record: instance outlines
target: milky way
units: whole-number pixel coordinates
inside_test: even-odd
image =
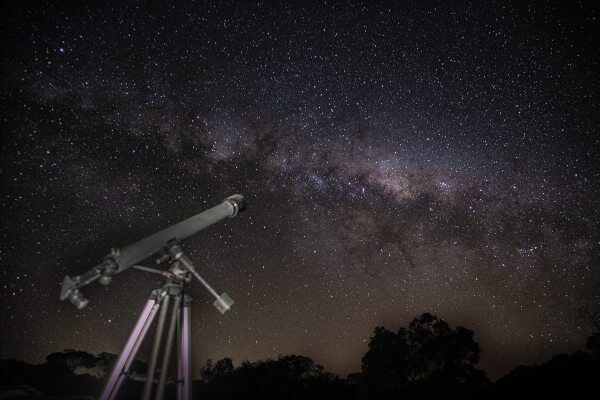
[[[599,167],[599,8],[591,5],[438,4],[426,2],[299,5],[178,4],[165,8],[137,5],[5,6],[2,18],[2,157],[1,340],[0,356],[39,361],[50,352],[72,347],[93,352],[119,352],[147,295],[161,280],[137,271],[126,271],[105,288],[94,284],[85,292],[91,304],[81,312],[57,299],[64,274],[77,275],[99,262],[111,247],[123,246],[211,206],[235,192],[247,196],[248,212],[204,231],[182,244],[207,279],[237,301],[231,312],[221,317],[198,284],[193,287],[194,359],[198,365],[208,358],[232,357],[236,363],[291,353],[307,355],[339,375],[357,371],[374,326],[400,327],[422,312],[431,312],[450,322],[473,329],[484,351],[483,366],[495,378],[517,364],[543,361],[557,352],[581,349],[592,329],[577,317],[576,309],[599,302]]]

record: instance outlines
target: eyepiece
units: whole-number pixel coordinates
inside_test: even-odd
[[[78,289],[75,289],[70,291],[68,295],[68,299],[70,300],[72,304],[76,306],[76,308],[80,310],[87,306],[89,302]]]
[[[74,279],[67,275],[64,279],[61,290],[60,299],[63,300],[67,299],[80,310],[84,308],[90,301],[84,297],[77,287],[78,278]]]

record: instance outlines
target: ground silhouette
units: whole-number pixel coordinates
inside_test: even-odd
[[[276,359],[242,362],[237,368],[229,357],[214,362],[210,360],[197,369],[201,377],[194,382],[194,397],[203,400],[260,399],[414,399],[537,398],[561,396],[566,398],[598,396],[597,380],[600,375],[600,331],[594,332],[586,342],[587,352],[577,352],[571,355],[559,354],[541,365],[519,366],[494,383],[489,381],[484,371],[477,368],[482,351],[472,331],[460,326],[453,328],[443,320],[426,312],[414,319],[406,328],[402,327],[395,332],[382,327],[375,328],[367,353],[362,357],[362,373],[350,375],[344,379],[329,373],[309,358],[299,355],[281,355]],[[65,398],[76,395],[98,396],[117,356],[109,353],[92,354],[72,349],[47,355],[45,363],[35,365],[15,360],[0,360],[0,398],[12,398],[7,393],[38,391],[54,397],[45,397],[38,394],[24,395],[18,399]],[[140,398],[143,383],[127,380],[119,394],[118,399]],[[147,365],[137,360],[132,365],[132,373],[144,375]],[[175,399],[175,386],[170,384],[165,399]]]

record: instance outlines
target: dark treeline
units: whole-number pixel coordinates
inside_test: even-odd
[[[451,399],[500,398],[532,396],[536,398],[561,396],[572,398],[579,394],[598,394],[598,380],[600,376],[600,330],[596,325],[596,331],[587,341],[586,350],[569,355],[560,354],[540,366],[519,366],[494,383],[490,382],[485,372],[477,367],[482,351],[474,339],[474,332],[462,327],[452,328],[443,320],[426,313],[414,319],[409,326],[395,332],[381,327],[376,328],[369,344],[369,349],[362,359],[362,373],[349,375],[345,380],[324,371],[323,367],[300,355],[292,355],[252,362],[247,361],[235,367],[231,359],[227,358],[214,362],[210,360],[199,370],[201,379],[194,382],[194,397],[207,400],[248,399],[326,399],[335,398],[358,399]],[[14,360],[0,360],[0,387],[25,385],[48,395],[98,395],[117,355],[106,353],[94,355],[74,349],[48,355],[45,363],[36,365]],[[143,383],[134,378],[145,374],[146,364],[136,360],[131,369],[131,379],[123,385],[119,398],[124,399],[140,397]],[[174,385],[172,381],[166,398],[174,398]]]

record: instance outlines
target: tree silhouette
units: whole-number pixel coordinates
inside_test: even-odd
[[[473,338],[473,332],[462,327],[451,328],[446,322],[426,312],[413,320],[407,329],[401,327],[396,334],[382,327],[376,328],[369,344],[369,349],[362,360],[363,377],[366,398],[396,398],[402,395],[410,397],[445,398],[469,395],[487,385],[488,381],[485,372],[476,368],[482,350]]]
[[[540,365],[524,366],[517,366],[505,376],[497,381],[483,397],[493,399],[530,398],[534,399],[555,398],[581,399],[598,397],[598,377],[600,377],[600,363],[592,358],[590,354],[583,352],[576,352],[570,355],[564,354],[557,354],[550,360]]]
[[[591,353],[592,357],[597,360],[600,361],[600,332],[595,332],[592,336],[588,337],[587,341],[586,342],[586,346],[587,350]]]
[[[62,352],[56,352],[49,354],[46,358],[46,365],[58,372],[69,373],[73,373],[78,368],[94,368],[98,360],[94,355],[86,352],[71,349],[67,349]]]
[[[109,375],[112,369],[118,358],[118,355],[111,353],[106,352],[102,352],[97,355],[97,367],[99,368],[101,377],[105,377]]]
[[[235,369],[230,359],[221,359],[214,364],[209,360],[201,370],[203,384],[199,389],[199,397],[207,399],[228,399],[251,398],[274,399],[310,399],[331,398],[344,389],[343,384],[336,376],[323,372],[323,367],[315,363],[309,358],[297,355],[280,356],[277,360],[269,359],[254,362],[246,361]]]
[[[101,378],[108,376],[117,360],[118,356],[115,354],[105,352],[95,355],[82,351],[68,349],[61,352],[56,352],[49,354],[46,358],[46,366],[55,373],[62,375],[69,374],[82,374],[86,373]],[[130,372],[135,372],[141,374],[146,372],[147,364],[137,359],[135,359],[130,367]]]
[[[586,345],[587,350],[591,353],[592,357],[600,362],[600,305],[596,305],[595,307],[582,307],[577,310],[580,317],[587,323],[593,326],[595,331],[593,332],[591,336],[587,338]]]
[[[208,359],[205,364],[200,370],[203,382],[209,382],[214,379],[223,377],[230,373],[234,371],[234,366],[231,358],[223,358],[214,365],[212,363],[212,359]]]

